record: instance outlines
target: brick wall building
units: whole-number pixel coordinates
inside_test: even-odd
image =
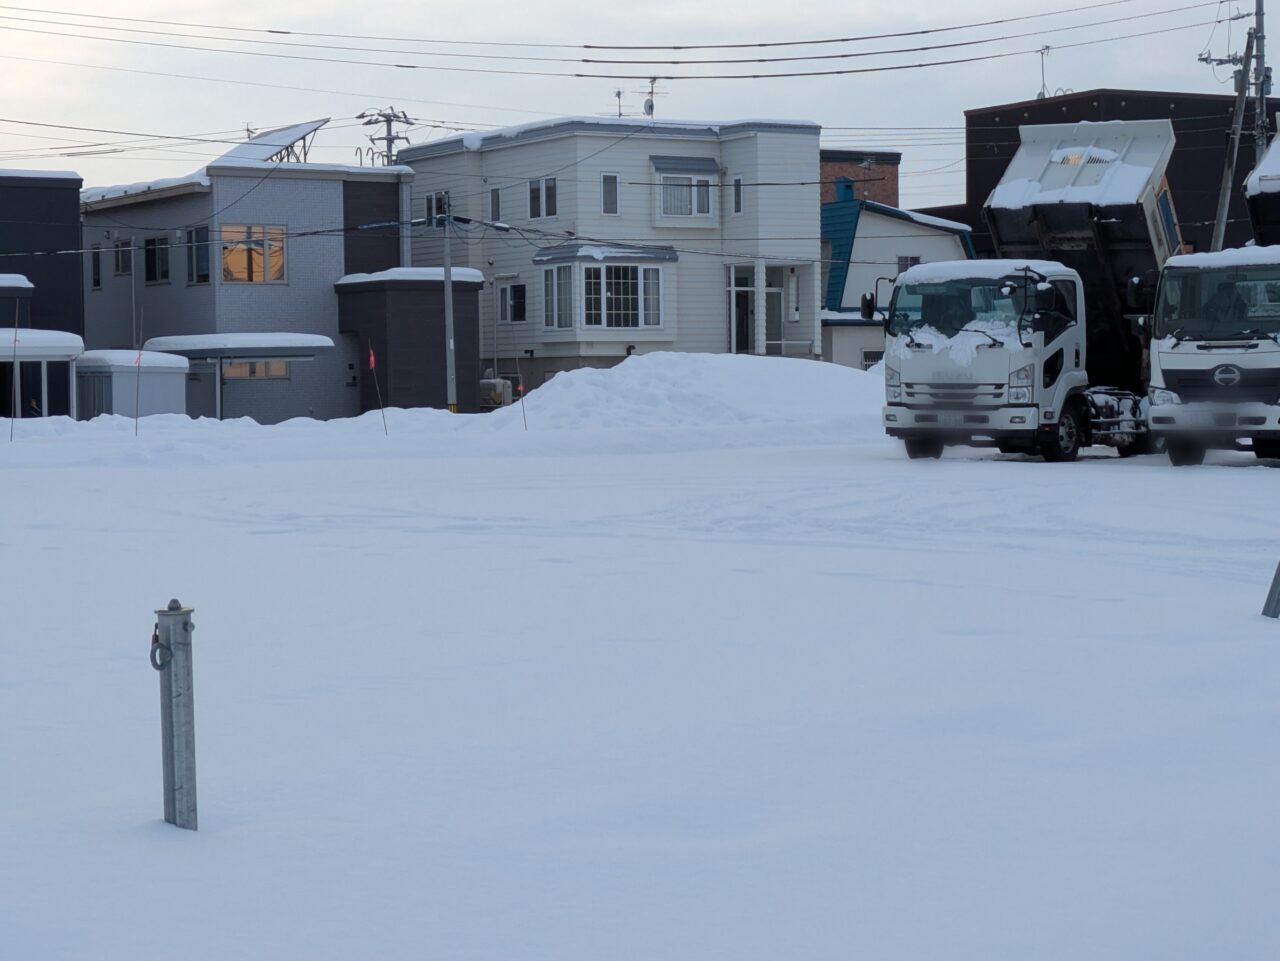
[[[893,207],[899,206],[899,169],[902,153],[892,151],[833,149],[821,149],[820,157],[822,175],[821,202],[825,204],[836,200],[836,181],[842,177],[854,181],[856,200],[867,200]]]

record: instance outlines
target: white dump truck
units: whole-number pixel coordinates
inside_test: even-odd
[[[1247,180],[1246,190],[1257,246],[1173,257],[1164,265],[1151,328],[1149,423],[1153,436],[1162,439],[1171,463],[1177,466],[1200,464],[1210,448],[1252,450],[1259,458],[1280,458],[1280,244],[1280,154],[1273,146]]]
[[[984,210],[999,259],[923,264],[897,276],[885,321],[886,432],[903,440],[910,457],[938,457],[947,445],[996,446],[1003,451],[1037,453],[1050,460],[1074,460],[1082,446],[1098,443],[1114,446],[1123,456],[1150,449],[1145,414],[1147,387],[1142,313],[1149,309],[1161,265],[1182,246],[1164,173],[1175,142],[1169,121],[1128,121],[1021,127],[1019,147]],[[863,298],[864,315],[874,308],[874,297]]]

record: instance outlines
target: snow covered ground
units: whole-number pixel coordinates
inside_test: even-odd
[[[1244,455],[1217,455],[1212,466],[1174,471],[1158,456],[1122,462],[1106,452],[1066,466],[972,451],[914,463],[879,432],[880,381],[860,372],[798,360],[658,355],[560,377],[528,397],[526,433],[518,406],[484,418],[402,411],[345,422],[259,426],[162,418],[84,423],[22,421],[0,452],[0,612],[0,957],[18,959],[609,959],[1182,959],[1270,957],[1280,939],[1280,829],[1275,809],[1280,790],[1280,624],[1258,616],[1280,549],[1276,472]],[[161,823],[157,678],[146,661],[154,609],[174,595],[193,605],[201,831],[190,834]]]

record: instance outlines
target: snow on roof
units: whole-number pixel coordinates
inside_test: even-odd
[[[1252,266],[1280,265],[1280,244],[1270,246],[1252,246],[1218,251],[1178,255],[1169,258],[1164,266],[1171,268],[1186,268],[1207,269]]]
[[[1280,193],[1280,151],[1277,150],[1275,140],[1264,153],[1262,158],[1246,179],[1245,190],[1247,196],[1254,196],[1270,193]]]
[[[188,358],[177,355],[153,351],[119,350],[90,350],[83,353],[77,360],[77,370],[84,372],[143,368],[187,371],[189,367]]]
[[[220,161],[235,162],[266,162],[285,149],[313,134],[330,121],[328,117],[307,122],[286,126],[263,132],[236,146],[219,158]]]
[[[241,357],[306,356],[318,349],[333,348],[333,342],[328,336],[283,332],[264,332],[260,333],[229,333],[152,337],[143,345],[146,350],[177,353],[193,356],[237,356]]]
[[[898,283],[942,283],[953,280],[974,279],[999,279],[1016,274],[1026,268],[1045,275],[1069,272],[1069,268],[1058,262],[1026,259],[995,259],[987,260],[943,261],[912,266],[898,277]]]
[[[34,285],[30,282],[26,276],[19,274],[0,274],[0,289],[9,288],[34,289]]]
[[[1158,187],[1175,145],[1172,125],[1167,119],[1094,123],[1031,125],[1019,127],[1021,142],[1004,175],[986,203],[988,207],[1014,209],[1036,204],[1087,203],[1099,206],[1113,206],[1138,203],[1148,186]]]
[[[64,170],[48,170],[28,169],[0,168],[0,178],[62,179],[78,181],[82,179],[80,174],[74,171]]]
[[[204,168],[182,177],[156,179],[152,181],[90,188],[81,191],[81,202],[89,204],[122,197],[161,191],[187,186],[198,187],[208,187],[210,182]]]
[[[925,226],[929,226],[951,231],[972,232],[972,228],[968,225],[912,211],[899,208],[903,214],[916,223]]]
[[[651,120],[631,117],[582,116],[561,116],[484,131],[472,131],[407,147],[406,152],[421,147],[433,147],[458,143],[466,150],[478,150],[501,139],[510,139],[532,132],[570,125],[586,125],[604,128],[616,127],[639,128],[649,127],[656,131],[679,131],[700,130],[718,134],[722,129],[753,125],[820,130],[820,125],[814,122],[782,119],[754,118],[731,120]]]
[[[444,281],[444,267],[396,267],[372,273],[357,273],[345,275],[336,282],[337,286],[393,281]],[[473,268],[455,267],[451,269],[452,280],[462,282],[484,282],[483,272]]]
[[[126,197],[187,187],[200,188],[210,186],[209,173],[210,169],[241,168],[261,173],[264,168],[272,173],[278,168],[270,159],[286,148],[310,135],[327,123],[325,119],[280,128],[259,134],[243,143],[239,143],[204,167],[184,176],[135,183],[89,188],[81,192],[81,203],[90,204]],[[302,162],[279,163],[278,170],[282,176],[291,172],[330,173],[394,174],[400,176],[413,176],[412,168],[405,166],[380,167]]]
[[[77,335],[61,331],[9,327],[0,329],[0,363],[11,361],[15,355],[18,360],[48,360],[52,361],[76,359],[83,351],[83,339]]]

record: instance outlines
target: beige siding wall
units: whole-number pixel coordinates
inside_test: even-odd
[[[962,240],[956,235],[935,228],[881,215],[864,208],[860,215],[841,307],[847,309],[859,307],[861,296],[876,289],[876,279],[896,276],[899,257],[919,257],[922,263],[967,259]],[[890,292],[890,284],[881,282],[878,289],[879,304],[886,305]]]

